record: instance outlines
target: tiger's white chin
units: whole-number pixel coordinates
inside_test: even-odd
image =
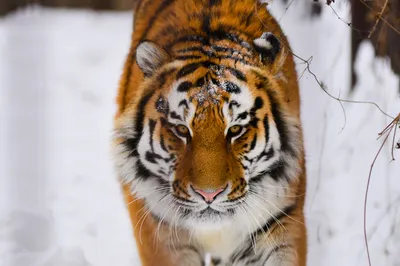
[[[192,215],[191,216],[181,220],[182,227],[186,228],[190,230],[194,229],[209,230],[213,230],[223,228],[232,225],[234,220],[234,216],[224,213],[216,211],[210,211],[210,213],[199,212]]]

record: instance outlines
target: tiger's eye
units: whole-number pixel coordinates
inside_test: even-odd
[[[189,130],[186,126],[182,125],[177,125],[175,128],[177,133],[181,136],[183,137],[187,137],[189,134]]]
[[[230,127],[228,131],[228,137],[231,138],[235,137],[241,133],[243,128],[243,127],[239,125],[235,125],[235,126]]]
[[[230,129],[230,132],[236,134],[234,133],[239,133],[237,132],[241,131],[241,126],[237,125],[235,125],[236,126],[232,126]]]

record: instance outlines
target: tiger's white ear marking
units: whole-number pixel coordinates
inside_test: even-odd
[[[264,32],[261,37],[254,40],[253,42],[255,46],[256,50],[256,51],[260,53],[261,60],[265,63],[273,63],[281,49],[280,41],[278,39],[275,35],[270,32]]]
[[[155,71],[168,61],[170,57],[166,51],[161,47],[155,43],[149,41],[145,41],[140,43],[136,50],[136,61],[139,67],[143,73],[146,77],[152,76]]]

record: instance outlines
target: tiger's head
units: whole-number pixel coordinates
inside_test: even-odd
[[[155,43],[148,41],[143,42],[136,48],[136,61],[144,76],[137,97],[117,120],[115,129],[115,149],[116,167],[122,179],[131,184],[132,191],[138,198],[142,198],[153,215],[160,220],[190,228],[202,226],[213,227],[246,221],[246,226],[256,228],[269,219],[287,202],[290,191],[289,185],[297,176],[300,170],[301,136],[298,118],[288,115],[278,79],[283,79],[276,70],[285,56],[278,39],[272,33],[265,33],[251,44],[243,42],[239,49],[229,43],[216,41],[202,46],[179,44],[167,51]]]

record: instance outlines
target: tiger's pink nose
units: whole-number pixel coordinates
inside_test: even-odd
[[[226,188],[221,188],[217,189],[194,189],[195,192],[202,196],[204,200],[208,203],[212,203],[215,199],[218,194],[222,193],[225,189]]]

